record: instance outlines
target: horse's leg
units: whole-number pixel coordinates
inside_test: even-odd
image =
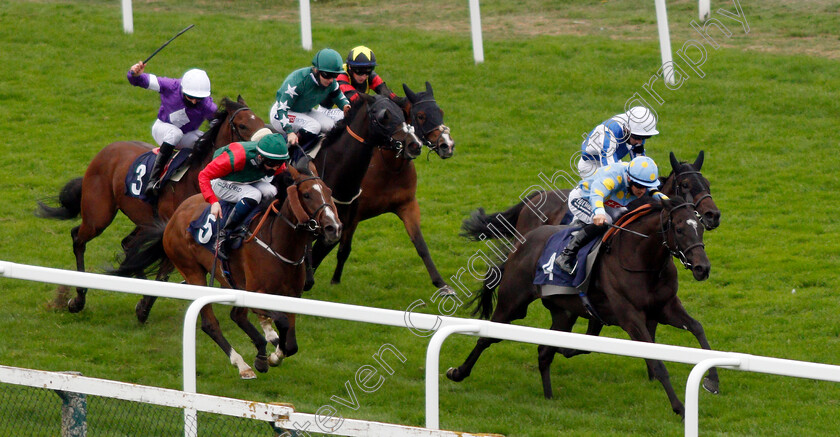
[[[561,348],[552,346],[538,345],[538,361],[545,398],[550,400],[553,396],[553,393],[550,374],[550,367],[556,353],[560,352]],[[552,319],[551,330],[569,332],[572,328],[578,316],[557,306],[553,305],[547,300],[543,298],[543,304],[550,310]]]
[[[423,261],[432,281],[433,285],[439,289],[442,294],[455,294],[455,292],[443,279],[437,269],[432,259],[428,248],[422,234],[420,227],[420,212],[419,205],[415,197],[411,201],[400,206],[395,213],[403,222],[407,232],[418,254]]]
[[[349,223],[346,223],[341,236],[337,252],[337,263],[331,282],[333,284],[339,284],[340,282],[343,271],[344,265],[349,257],[351,251],[352,239],[359,222],[354,215]]]
[[[589,319],[587,328],[586,335],[599,336],[602,329],[604,325],[598,321],[594,319]],[[589,351],[575,349],[563,348],[559,348],[558,352],[564,355],[564,357],[569,358],[573,357],[577,355],[589,354],[591,352]]]
[[[265,338],[268,342],[275,346],[275,351],[268,356],[268,362],[270,366],[275,367],[280,365],[285,357],[285,354],[282,349],[280,339],[278,333],[274,330],[273,321],[278,318],[277,311],[257,310],[252,310],[257,316]]]
[[[208,304],[203,307],[201,311],[201,329],[216,342],[216,343],[226,354],[229,358],[232,365],[236,366],[242,379],[255,379],[256,375],[250,367],[238,353],[231,346],[222,333],[218,322],[212,309],[212,305]]]
[[[151,309],[157,298],[157,296],[150,296],[144,295],[138,302],[135,307],[135,313],[137,318],[140,323],[145,323],[149,316]],[[174,267],[169,261],[165,261],[160,267],[156,276],[155,281],[167,282],[172,271],[173,271]]]
[[[612,306],[619,325],[627,332],[632,340],[653,343],[647,326],[647,320],[643,312],[634,310],[632,304],[628,301],[619,296],[613,296]],[[683,404],[676,394],[670,380],[669,374],[662,360],[646,359],[646,363],[650,371],[654,376],[662,385],[665,390],[670,402],[673,411],[684,419],[685,417],[685,409]]]
[[[655,342],[656,334],[656,330],[658,325],[658,321],[654,319],[648,319],[647,324],[647,328],[651,338],[651,342]],[[645,367],[647,368],[648,376],[649,380],[653,380],[654,376],[649,367]]]
[[[305,276],[305,280],[303,290],[308,292],[314,285],[314,270],[313,266],[312,245],[311,243],[306,245],[304,255]]]
[[[530,278],[524,281],[515,281],[514,287],[508,286],[503,278],[502,283],[499,288],[499,294],[496,307],[490,320],[499,323],[510,323],[511,321],[526,318],[528,305],[536,299],[531,294],[525,291],[530,287]],[[457,368],[449,368],[445,376],[453,381],[460,382],[471,374],[472,369],[483,351],[493,344],[501,341],[500,339],[480,337],[476,345],[463,364]]]
[[[82,220],[81,224],[71,230],[71,236],[73,243],[73,249],[76,260],[77,271],[84,272],[85,268],[84,256],[86,248],[86,243],[100,235],[110,224],[116,215],[117,209],[112,197],[106,190],[110,183],[94,192],[90,193],[84,193],[81,204]],[[84,309],[86,302],[86,296],[87,288],[77,287],[77,296],[68,302],[68,309],[72,314]],[[89,186],[85,183],[84,187]]]
[[[317,239],[313,244],[311,253],[312,257],[312,261],[311,265],[313,270],[316,271],[320,264],[323,260],[329,253],[337,243],[332,244],[328,245],[319,239]]]
[[[248,308],[238,307],[232,307],[230,314],[230,318],[246,333],[253,343],[257,351],[254,364],[257,371],[265,374],[268,370],[268,359],[266,351],[267,341],[255,326],[248,320]]]
[[[703,349],[711,350],[711,348],[706,336],[702,324],[690,316],[684,308],[679,298],[676,296],[663,307],[661,318],[659,320],[661,323],[670,325],[680,329],[684,329],[690,331],[696,338]],[[702,385],[708,391],[714,394],[719,394],[719,381],[717,369],[713,367],[709,371]]]

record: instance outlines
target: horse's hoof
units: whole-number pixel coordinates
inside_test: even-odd
[[[240,375],[241,379],[246,380],[256,379],[257,377],[253,370],[251,369],[246,369],[248,370],[240,371]]]
[[[441,297],[453,296],[457,294],[455,291],[452,287],[448,285],[444,285],[444,286],[439,288],[438,291],[438,296]]]
[[[704,389],[713,394],[719,394],[719,381],[711,380],[710,378],[706,377],[703,381],[702,386]]]
[[[331,279],[330,283],[332,284],[330,285],[336,285],[340,284],[340,279]]]
[[[75,303],[77,302],[75,298],[74,299],[70,299],[68,302],[68,311],[71,313],[77,313],[84,309],[84,304],[80,304],[82,305]]]
[[[148,318],[149,314],[149,310],[148,312],[143,306],[142,308],[142,301],[136,304],[135,308],[135,312],[138,322],[142,324],[146,322]]]
[[[452,367],[447,370],[446,374],[447,378],[453,381],[458,382],[462,381],[464,378],[460,376],[457,368]]]
[[[259,356],[259,355],[255,358],[254,365],[254,366],[258,372],[262,373],[266,373],[269,369],[268,357],[264,356]]]
[[[282,353],[273,353],[269,355],[268,360],[269,365],[273,367],[276,367],[282,364],[282,362],[285,357]]]

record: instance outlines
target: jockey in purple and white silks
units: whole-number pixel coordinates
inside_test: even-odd
[[[155,141],[160,147],[145,194],[148,197],[156,197],[160,188],[160,175],[175,150],[192,146],[202,133],[199,128],[205,120],[212,120],[218,107],[210,96],[211,84],[205,71],[198,69],[188,70],[180,80],[144,73],[145,63],[139,62],[131,67],[127,74],[128,82],[135,86],[155,91],[160,94],[161,103],[156,120],[152,127],[152,135]]]
[[[570,274],[574,272],[578,250],[603,233],[606,229],[605,223],[613,224],[626,210],[626,205],[648,193],[657,198],[668,198],[656,189],[660,186],[658,167],[651,158],[644,156],[637,156],[629,162],[617,162],[597,169],[594,175],[581,181],[575,189],[570,193],[568,201],[569,208],[575,219],[572,225],[584,224],[583,228],[577,232],[562,253],[555,259],[555,263],[563,270]]]
[[[656,117],[647,107],[637,106],[624,113],[618,114],[598,125],[588,135],[581,145],[582,154],[578,164],[578,171],[583,179],[592,176],[599,167],[605,166],[619,161],[629,153],[631,159],[645,155],[644,146],[646,139],[659,133],[656,129]]]

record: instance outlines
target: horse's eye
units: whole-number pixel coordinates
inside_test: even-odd
[[[247,129],[247,126],[243,124],[240,124],[238,127],[238,129],[244,130]]]
[[[310,199],[311,197],[310,193],[303,193],[303,197],[306,199]]]
[[[681,228],[676,228],[675,230],[677,234],[682,235],[683,233],[683,229]]]

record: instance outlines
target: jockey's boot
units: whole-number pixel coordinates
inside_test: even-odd
[[[588,224],[575,233],[572,239],[564,249],[560,255],[555,260],[555,264],[562,270],[571,275],[575,272],[577,265],[577,255],[580,248],[584,246],[600,235],[606,230],[606,226],[597,226],[593,224]]]
[[[223,228],[220,230],[217,243],[218,247],[217,255],[219,259],[228,260],[232,244],[237,237],[245,233],[239,228],[243,226],[246,218],[257,204],[256,200],[249,198],[244,198],[237,202],[229,216]]]
[[[298,143],[302,149],[306,152],[310,150],[315,147],[320,138],[320,135],[309,132],[305,130],[301,130],[297,132],[298,139]]]
[[[160,180],[164,169],[174,151],[175,147],[171,144],[164,142],[161,145],[150,175],[150,179],[144,192],[145,197],[157,197],[159,193],[161,186]]]

